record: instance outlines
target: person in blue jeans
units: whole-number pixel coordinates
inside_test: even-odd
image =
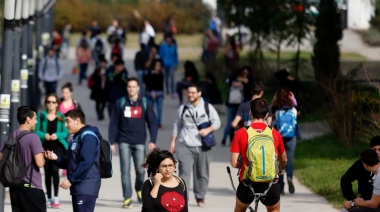
[[[178,57],[177,48],[176,44],[173,43],[173,39],[172,36],[165,35],[165,40],[161,45],[159,49],[159,53],[161,60],[162,58],[164,68],[165,70],[165,78],[166,94],[172,94],[172,97],[176,96],[176,93],[174,81],[174,71],[177,69],[178,65]]]
[[[127,95],[117,100],[114,105],[109,127],[109,140],[111,144],[112,153],[115,153],[115,144],[118,143],[119,147],[120,165],[122,184],[123,197],[124,199],[122,208],[132,208],[132,187],[130,170],[131,172],[131,158],[133,158],[134,165],[136,173],[136,178],[134,187],[137,194],[137,199],[141,204],[142,200],[141,193],[144,181],[144,170],[140,165],[144,163],[145,157],[145,145],[147,136],[146,125],[148,126],[150,137],[150,141],[148,146],[149,150],[155,149],[158,128],[156,115],[150,102],[146,102],[143,97],[139,95],[139,90],[140,90],[138,78],[132,77],[127,80]]]
[[[155,67],[154,70],[150,70],[144,81],[147,87],[147,91],[146,95],[148,100],[151,104],[153,107],[155,103],[156,105],[156,110],[158,122],[158,128],[162,128],[161,122],[162,116],[162,109],[164,96],[163,89],[164,75],[161,61],[157,60],[155,63]]]
[[[297,111],[292,97],[293,95],[288,88],[282,88],[276,93],[272,103],[272,107],[271,109],[274,116],[274,127],[282,133],[279,129],[285,126],[279,122],[280,116],[280,111],[284,111],[286,107],[291,113],[293,117],[294,121],[294,131],[297,124]],[[290,137],[285,135],[281,134],[282,136],[286,152],[288,159],[285,170],[286,171],[289,193],[293,194],[295,192],[295,188],[292,180],[293,178],[293,166],[294,156],[296,148],[297,137],[294,135]],[[284,188],[284,175],[280,175],[281,194],[285,195]]]

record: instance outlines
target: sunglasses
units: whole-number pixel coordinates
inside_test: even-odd
[[[47,101],[44,103],[48,104],[53,103],[54,104],[58,102],[56,101]]]

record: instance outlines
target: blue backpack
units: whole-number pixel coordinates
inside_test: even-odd
[[[293,138],[295,135],[295,131],[296,125],[297,123],[296,118],[292,112],[291,108],[289,107],[284,107],[276,111],[276,116],[277,120],[276,124],[276,128],[279,132],[283,138]]]

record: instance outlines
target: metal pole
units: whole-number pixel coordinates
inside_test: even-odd
[[[28,43],[29,35],[28,37],[29,23],[29,4],[30,0],[24,0],[22,6],[22,58],[22,62],[23,66],[20,72],[20,76],[21,100],[21,105],[27,105],[28,103],[28,97],[27,93],[28,83],[28,69],[27,65],[28,55],[27,56],[29,49],[28,51],[29,45],[31,48],[31,43]]]
[[[21,41],[21,37],[22,33],[21,28],[21,18],[22,4],[22,0],[16,0],[15,21],[16,24],[14,38],[14,47],[13,68],[12,72],[11,91],[11,131],[15,131],[18,127],[17,118],[17,109],[20,105],[20,75],[21,49],[20,45]]]
[[[4,7],[4,25],[3,48],[1,74],[1,79],[0,108],[0,143],[4,141],[6,137],[9,133],[10,111],[11,101],[11,83],[12,67],[13,45],[13,41],[15,25],[14,19],[15,17],[15,0],[5,0]],[[4,187],[0,183],[0,212],[4,212],[4,207],[5,191]]]
[[[33,44],[34,42],[33,37],[35,29],[35,20],[34,22],[35,16],[35,0],[30,0],[29,5],[29,23],[27,27],[28,31],[27,30],[28,47],[27,51],[28,63],[28,88],[29,86],[28,93],[28,102],[29,106],[33,106],[35,105],[34,101],[35,89],[36,89],[35,82],[35,76],[34,72],[35,60],[33,57],[33,49],[34,51]]]
[[[36,44],[35,46],[37,54],[36,60],[36,64],[34,73],[33,77],[34,79],[34,83],[33,87],[34,87],[33,103],[33,107],[38,108],[40,105],[41,97],[41,93],[39,87],[39,83],[38,72],[41,59],[41,53],[42,45],[41,47],[42,42],[43,24],[43,15],[42,11],[44,0],[36,0],[36,35],[35,40],[36,38]]]

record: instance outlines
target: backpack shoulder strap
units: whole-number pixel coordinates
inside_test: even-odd
[[[126,97],[122,97],[120,103],[120,108],[122,109],[126,102]]]
[[[181,113],[181,119],[182,119],[185,112],[188,108],[185,104]]]
[[[209,103],[208,103],[204,101],[204,106],[206,114],[208,117],[209,120]]]
[[[60,68],[58,60],[58,58],[59,57],[55,56],[55,61],[57,72],[58,77],[60,73]]]
[[[18,141],[20,139],[24,136],[28,134],[32,134],[31,133],[30,131],[24,131],[22,132],[18,135],[17,135],[15,139]],[[13,137],[13,132],[12,135]]]
[[[147,108],[147,101],[146,97],[143,97],[142,100],[144,110],[148,109]]]

